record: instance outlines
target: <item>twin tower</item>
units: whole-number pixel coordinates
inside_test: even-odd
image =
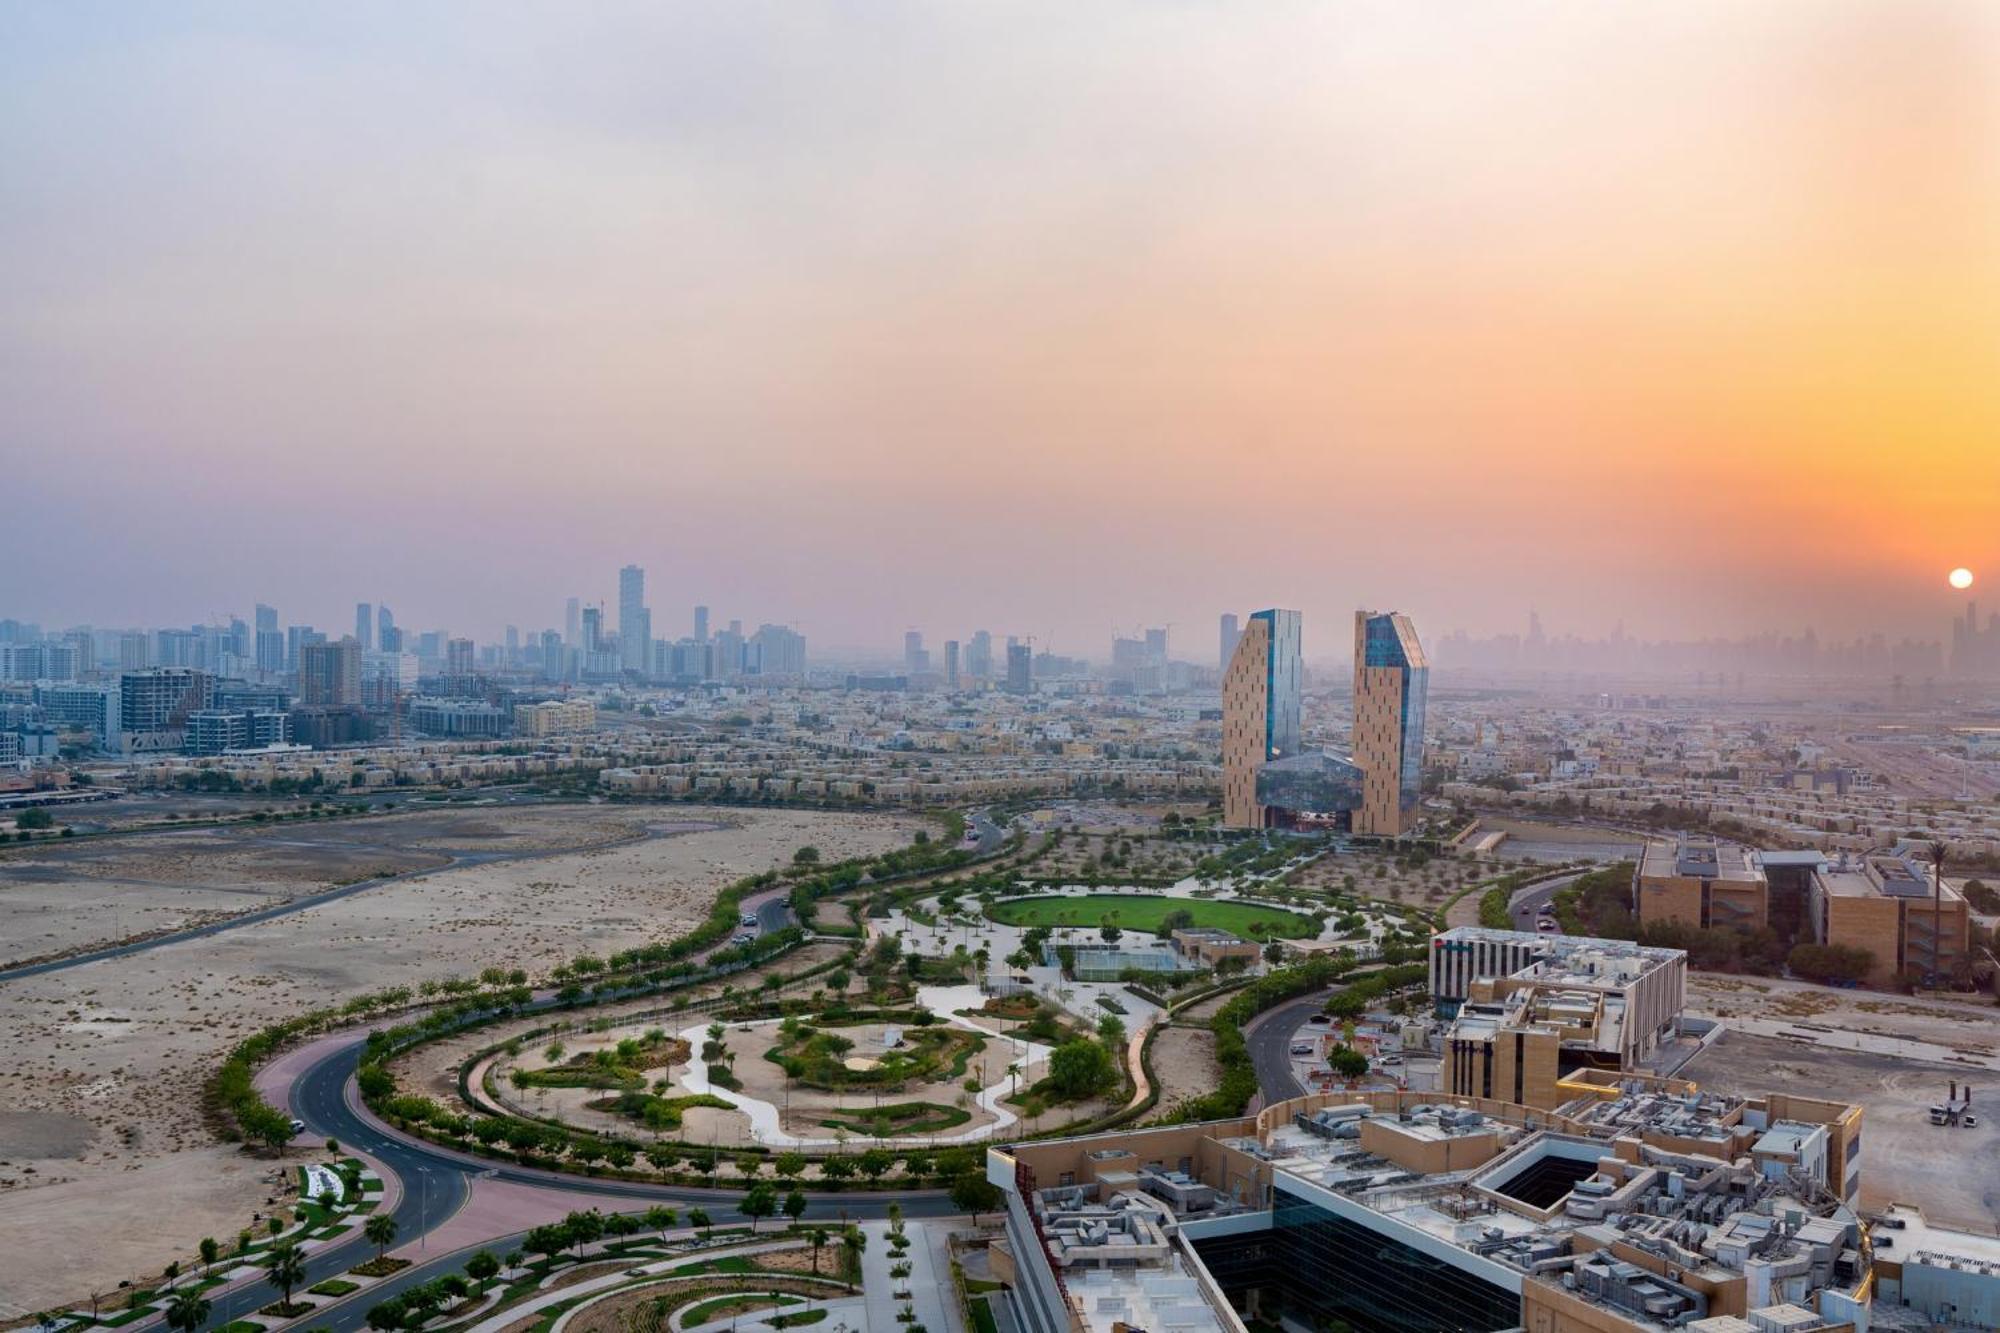
[[[1254,613],[1241,633],[1223,676],[1223,823],[1234,828],[1341,826],[1358,835],[1400,837],[1414,825],[1420,796],[1428,663],[1411,621],[1402,614],[1358,611],[1355,617],[1352,758],[1304,749],[1301,733],[1301,615],[1298,611],[1270,609]]]

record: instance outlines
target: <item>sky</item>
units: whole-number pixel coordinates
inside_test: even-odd
[[[403,623],[487,636],[560,624],[565,596],[614,601],[620,564],[647,566],[656,633],[683,632],[688,610],[795,625],[816,644],[894,647],[907,626],[959,638],[979,626],[1101,656],[1113,631],[1163,623],[1198,658],[1222,610],[1302,609],[1309,656],[1336,650],[1355,606],[1406,610],[1426,633],[1519,631],[1533,607],[1551,631],[1681,637],[1775,629],[1944,635],[1952,566],[2000,573],[2000,6],[1970,2],[1388,3],[290,3],[141,5],[22,0],[0,9],[0,613],[56,624],[184,624],[271,601],[286,622],[350,623],[355,600],[389,600]]]

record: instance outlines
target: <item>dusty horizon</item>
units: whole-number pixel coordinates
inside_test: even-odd
[[[644,564],[657,635],[683,633],[687,609],[798,626],[817,645],[891,648],[907,626],[938,642],[983,627],[1098,656],[1114,630],[1173,623],[1178,654],[1202,661],[1219,612],[1298,607],[1319,656],[1357,605],[1406,610],[1429,636],[1520,632],[1532,607],[1553,635],[1732,636],[1763,630],[1937,638],[2000,570],[2000,153],[2000,11],[1980,5],[1714,3],[1632,12],[1589,6],[954,7],[640,6],[21,7],[0,15],[0,378],[9,521],[0,527],[1,616],[100,625],[189,623],[271,601],[287,623],[351,624],[353,602],[388,600],[406,625],[474,634],[559,625],[567,595],[615,604],[617,567]],[[1982,575],[1968,595],[1945,585],[1958,565]]]

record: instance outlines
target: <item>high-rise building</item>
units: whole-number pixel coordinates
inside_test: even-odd
[[[119,735],[111,748],[126,751],[177,749],[183,743],[189,714],[213,705],[214,677],[207,672],[186,668],[156,668],[120,674],[118,690],[120,712]]]
[[[913,677],[929,671],[929,655],[923,644],[922,631],[910,630],[904,634],[904,662],[906,674]]]
[[[543,632],[540,637],[542,679],[550,683],[567,679],[567,651],[560,635],[552,629]]]
[[[375,641],[375,620],[373,608],[370,603],[361,602],[356,605],[355,622],[355,639],[363,651],[373,649]]]
[[[1357,611],[1355,622],[1352,748],[1354,759],[1363,772],[1361,802],[1353,814],[1354,833],[1399,838],[1414,824],[1420,799],[1429,662],[1407,615]]]
[[[710,611],[708,606],[698,605],[694,608],[693,619],[693,638],[698,643],[707,643],[709,636],[709,625]]]
[[[1220,618],[1220,645],[1219,668],[1226,671],[1232,658],[1241,633],[1237,615],[1233,613],[1225,613]]]
[[[361,647],[356,639],[346,638],[336,642],[323,642],[303,645],[300,650],[298,701],[302,707],[357,708],[361,702]]]
[[[634,564],[623,567],[619,573],[618,629],[620,639],[621,665],[627,670],[643,674],[647,671],[651,644],[650,616],[645,606],[643,568]]]
[[[1149,628],[1145,634],[1145,657],[1147,665],[1163,666],[1168,659],[1168,630],[1164,628]]]
[[[603,651],[602,620],[602,611],[600,607],[591,606],[583,609],[581,622],[582,648],[585,654],[595,654]]]
[[[121,671],[145,669],[151,663],[149,636],[142,632],[126,632],[118,635],[117,646],[117,665]]]
[[[379,604],[376,612],[377,630],[376,648],[381,652],[392,653],[401,651],[401,633],[396,625],[392,610],[385,604]]]
[[[581,603],[579,598],[571,597],[566,600],[564,642],[572,648],[582,646],[580,613]]]
[[[945,644],[945,675],[947,689],[956,690],[960,687],[960,643],[956,640],[947,640]]]
[[[788,627],[770,624],[761,625],[750,641],[747,649],[753,670],[759,675],[799,677],[805,674],[806,639]]]
[[[1257,795],[1257,773],[1266,763],[1301,753],[1302,617],[1296,610],[1268,609],[1251,614],[1223,676],[1223,823],[1234,828],[1262,827],[1267,819]]]
[[[446,676],[459,678],[471,676],[476,670],[474,641],[468,638],[453,638],[448,641],[446,647]]]
[[[992,638],[991,633],[983,629],[974,632],[967,646],[965,669],[973,680],[983,682],[993,679],[993,659]]]
[[[1007,661],[1005,685],[1007,692],[1025,696],[1032,692],[1033,655],[1031,646],[1010,640],[1007,646]]]
[[[713,650],[709,662],[709,678],[721,680],[733,679],[741,674],[744,662],[745,644],[738,622],[732,621],[731,628],[716,632],[712,639]]]

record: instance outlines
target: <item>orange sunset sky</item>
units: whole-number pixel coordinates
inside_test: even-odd
[[[1101,653],[1113,628],[1172,621],[1186,656],[1209,654],[1216,613],[1279,603],[1306,611],[1309,655],[1339,651],[1340,619],[1361,603],[1410,610],[1428,634],[1517,630],[1533,606],[1553,631],[1683,636],[1758,630],[1944,635],[1950,567],[2000,570],[2000,6],[1972,3],[1404,3],[6,5],[0,23],[0,612],[57,624],[184,623],[269,600],[290,620],[340,627],[357,599],[391,601],[403,623],[485,636],[560,623],[562,597],[613,598],[618,564],[647,565],[657,633],[683,633],[686,607],[798,625],[816,644],[890,647],[903,628],[1029,633],[1063,651]]]

